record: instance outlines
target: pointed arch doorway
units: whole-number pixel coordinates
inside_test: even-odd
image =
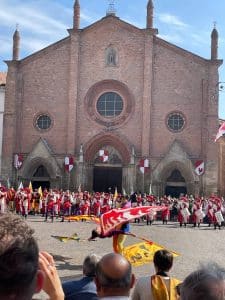
[[[187,194],[187,189],[185,180],[181,173],[178,169],[174,169],[170,174],[166,181],[165,194],[168,196],[174,197],[178,198],[182,193],[183,195]]]
[[[113,147],[109,146],[105,146],[104,149],[105,151],[106,149],[109,154],[109,156],[108,161],[103,163],[100,156],[99,156],[98,152],[96,153],[94,161],[93,174],[93,190],[96,192],[109,192],[114,193],[116,187],[118,192],[122,192],[122,175],[123,171],[122,166],[122,159],[118,151]]]
[[[50,187],[50,178],[49,174],[47,170],[43,165],[39,165],[36,169],[34,173],[33,172],[32,181],[32,185],[33,189],[38,189],[41,185],[42,189],[48,188],[47,189],[51,188]]]

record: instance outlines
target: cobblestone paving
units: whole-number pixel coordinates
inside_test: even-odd
[[[192,224],[185,228],[180,228],[177,223],[170,223],[167,225],[163,225],[158,221],[151,226],[146,226],[144,222],[139,224],[131,223],[131,231],[136,234],[150,239],[167,248],[180,253],[182,255],[175,259],[173,270],[171,274],[182,280],[188,274],[202,263],[209,261],[215,261],[225,267],[225,229],[217,230],[208,227],[205,223],[199,228],[192,228]],[[46,250],[54,256],[59,274],[62,280],[66,280],[72,278],[79,278],[82,274],[82,263],[85,256],[91,253],[95,253],[101,255],[112,251],[112,239],[108,238],[89,242],[84,240],[90,236],[90,232],[97,225],[89,222],[66,222],[61,223],[59,219],[53,223],[49,222],[43,222],[43,218],[38,216],[28,216],[28,224],[35,229],[37,239],[41,250]],[[153,270],[152,263],[132,269],[137,277],[144,276],[150,274]],[[66,243],[61,242],[51,236],[70,236],[76,232],[82,240],[80,242],[74,241],[70,241]],[[127,237],[125,246],[140,241],[132,237]],[[38,299],[45,299],[42,294]]]

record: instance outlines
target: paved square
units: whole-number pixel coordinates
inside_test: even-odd
[[[175,261],[172,274],[182,280],[188,273],[197,268],[200,262],[215,261],[225,267],[225,260],[224,256],[225,244],[225,228],[214,230],[213,227],[209,228],[205,223],[199,228],[192,228],[192,224],[185,228],[180,228],[178,223],[171,223],[164,225],[157,220],[152,226],[148,226],[143,223],[138,224],[134,223],[131,224],[131,231],[137,235],[142,236],[181,254]],[[82,263],[85,256],[91,253],[95,253],[102,255],[108,252],[112,252],[112,238],[99,239],[91,242],[81,241],[89,237],[92,229],[96,226],[94,223],[86,222],[67,222],[61,223],[59,219],[54,222],[43,222],[44,218],[37,216],[28,216],[28,222],[35,230],[39,245],[41,250],[45,250],[49,252],[54,256],[59,273],[62,280],[79,277],[82,275]],[[152,263],[143,266],[134,268],[134,272],[137,277],[146,275],[153,271]],[[80,242],[74,241],[70,241],[63,243],[52,237],[53,235],[68,236],[77,233],[81,239]],[[140,241],[132,237],[127,237],[125,245],[129,245]]]

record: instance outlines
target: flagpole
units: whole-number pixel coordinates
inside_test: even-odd
[[[68,181],[68,191],[70,188],[70,172],[69,170]]]
[[[15,171],[16,179],[16,184],[18,190],[18,169],[16,167],[16,173]]]
[[[145,181],[145,171],[143,174],[143,192],[144,194]]]

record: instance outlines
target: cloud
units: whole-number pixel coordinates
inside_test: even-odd
[[[12,49],[12,41],[9,39],[4,37],[0,37],[1,53],[2,54],[6,54],[11,53]]]
[[[123,21],[124,21],[137,27],[138,28],[145,28],[146,26],[147,25],[143,23],[145,22],[138,22],[138,21],[131,18],[127,16],[128,17],[124,16],[126,17],[123,17]]]
[[[190,38],[192,42],[193,43],[203,45],[209,45],[210,41],[210,33],[208,32],[200,32],[198,33],[192,33],[190,34]]]
[[[81,10],[81,14],[80,15],[81,21],[83,21],[87,23],[92,23],[96,21],[98,19],[100,19],[100,17],[96,15],[91,15],[85,10]]]
[[[0,0],[1,4],[0,17],[1,30],[0,43],[1,44],[0,53],[1,60],[10,55],[11,57],[12,49],[12,36],[17,23],[19,24],[19,28],[21,39],[21,57],[25,56],[40,50],[53,43],[67,36],[68,34],[66,29],[72,27],[73,17],[73,8],[53,0],[9,0]],[[100,17],[90,13],[90,11],[83,9],[81,12],[81,21],[87,25],[93,22]]]
[[[25,5],[20,2],[19,5],[9,5],[3,1],[1,5],[0,15],[1,25],[9,27],[15,26],[17,22],[22,30],[27,30],[30,32],[41,35],[50,35],[54,34],[58,31],[64,30],[68,27],[64,22],[56,20],[55,18],[48,15],[43,11],[42,13],[32,2],[29,4],[26,3]]]
[[[183,37],[180,36],[182,35],[174,34],[159,34],[159,37],[164,40],[165,40],[174,44],[182,44],[184,41]]]
[[[163,23],[170,25],[175,26],[179,28],[188,28],[189,26],[189,25],[183,22],[176,16],[172,15],[168,13],[160,13],[162,14],[157,14],[159,21],[161,21]]]
[[[38,39],[30,37],[26,37],[22,40],[21,47],[25,49],[26,49],[26,51],[34,53],[33,52],[39,51],[39,50],[44,48],[50,44],[49,40],[47,41],[46,41],[42,39]]]

